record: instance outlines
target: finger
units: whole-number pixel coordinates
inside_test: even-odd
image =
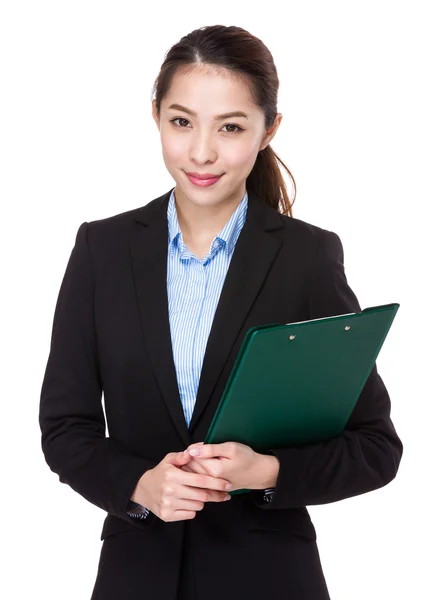
[[[179,452],[177,453],[169,453],[165,458],[165,462],[172,464],[179,467],[188,463],[192,459],[189,454],[190,453]]]
[[[226,492],[205,489],[201,490],[187,486],[181,486],[178,491],[179,496],[178,503],[178,508],[197,510],[201,510],[203,507],[202,505],[207,502],[223,502],[229,494]]]
[[[204,442],[198,442],[193,444],[192,444],[187,447],[184,451],[184,454],[189,453],[189,452],[191,448],[200,447],[204,445]]]
[[[229,500],[232,498],[228,492],[226,491],[222,491],[208,490],[208,495],[209,497],[207,501],[210,502],[221,502]]]
[[[180,470],[176,475],[175,481],[180,484],[196,488],[203,488],[221,491],[229,491],[227,485],[231,483],[228,480],[204,474],[190,473],[183,472]]]
[[[208,494],[208,501],[211,502],[220,502],[231,499],[231,497],[228,493],[228,491],[224,491],[212,490],[208,489],[210,490],[206,490]],[[190,470],[190,465],[185,465],[181,467],[181,470],[188,472],[194,472]],[[191,488],[189,489],[193,489],[195,488]]]
[[[183,471],[192,473],[203,474],[216,477],[217,475],[213,473],[210,469],[208,469],[206,465],[202,464],[191,459],[191,461],[187,464],[180,467]]]
[[[188,464],[182,466],[181,469],[187,472],[190,472],[210,475],[214,475],[214,473],[210,471],[205,463],[206,461],[201,462],[197,461],[192,458]]]
[[[207,458],[224,457],[229,458],[233,456],[234,449],[230,444],[226,443],[220,444],[204,444],[200,447],[196,446],[190,446],[188,449],[190,455],[201,458]]]
[[[222,461],[226,461],[226,458],[213,458],[209,459],[200,457],[198,459],[192,458],[190,465],[199,465],[205,471],[200,471],[214,477],[225,479],[224,471],[225,467]],[[192,467],[195,469],[197,467]]]

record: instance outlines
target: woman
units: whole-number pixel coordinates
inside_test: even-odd
[[[329,599],[317,548],[316,533],[305,506],[333,502],[380,488],[396,477],[403,447],[390,420],[390,398],[375,365],[342,435],[328,442],[297,448],[271,448],[261,454],[236,441],[212,445],[202,444],[245,334],[254,325],[293,322],[362,310],[346,279],[342,244],[337,234],[292,217],[292,207],[279,169],[278,158],[269,146],[283,118],[277,111],[278,80],[272,56],[261,41],[239,27],[210,26],[191,32],[169,50],[155,84],[152,114],[160,132],[164,162],[177,186],[144,206],[80,226],[56,303],[50,352],[41,392],[40,418],[43,451],[49,467],[77,492],[108,513],[103,524],[101,557],[91,600],[176,599],[268,598]],[[226,500],[228,487],[252,490]],[[101,400],[103,390],[108,437]]]

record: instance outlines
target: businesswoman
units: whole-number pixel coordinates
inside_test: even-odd
[[[155,83],[152,113],[160,134],[164,162],[176,186],[143,206],[104,219],[82,223],[63,278],[55,310],[50,351],[41,391],[40,420],[43,453],[51,470],[86,499],[107,512],[101,534],[103,544],[91,600],[220,600],[227,598],[320,600],[330,598],[317,549],[316,534],[306,506],[334,502],[382,487],[395,478],[403,449],[390,418],[390,399],[375,364],[342,435],[330,441],[301,447],[271,448],[262,453],[234,441],[214,445],[203,443],[246,331],[254,325],[300,321],[362,310],[346,280],[342,244],[337,234],[293,217],[291,205],[271,142],[283,116],[277,113],[278,78],[271,54],[260,40],[239,27],[209,26],[192,32],[170,48]],[[226,500],[228,487],[251,490]]]

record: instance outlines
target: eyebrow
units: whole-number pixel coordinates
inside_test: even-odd
[[[234,111],[214,116],[214,120],[217,121],[227,119],[233,117],[243,117],[248,119],[248,115],[241,111]],[[185,112],[193,117],[197,117],[197,113],[179,104],[175,103],[169,106],[168,108],[177,110]]]

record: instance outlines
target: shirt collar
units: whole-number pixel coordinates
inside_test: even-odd
[[[245,222],[248,203],[248,193],[246,192],[243,198],[236,208],[228,221],[216,237],[224,242],[225,250],[227,257],[233,250],[240,232]],[[174,188],[170,196],[167,213],[168,221],[168,240],[170,247],[171,254],[173,254],[175,246],[177,246],[181,238],[181,230],[179,225],[175,201]]]

